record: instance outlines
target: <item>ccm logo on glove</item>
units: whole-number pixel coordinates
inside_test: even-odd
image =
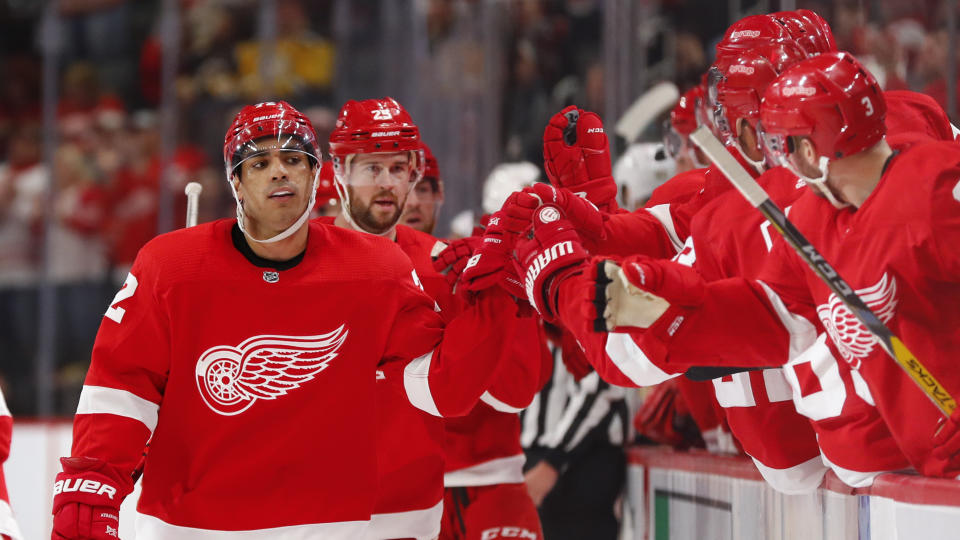
[[[90,479],[78,479],[69,479],[56,481],[53,493],[56,495],[63,493],[79,491],[80,492],[101,495],[105,494],[112,500],[117,492],[115,487]]]

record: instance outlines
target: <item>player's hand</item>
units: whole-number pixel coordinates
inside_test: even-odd
[[[588,200],[575,194],[567,189],[559,188],[543,183],[539,183],[523,189],[523,193],[538,200],[543,204],[553,204],[559,207],[570,222],[581,236],[596,241],[604,239],[604,214],[592,203]]]
[[[952,471],[956,471],[960,470],[960,408],[956,408],[950,417],[943,420],[937,430],[934,437],[934,444],[933,457],[944,463],[945,470]]]
[[[558,187],[563,187],[583,196],[605,211],[613,211],[616,207],[615,198],[618,190],[612,175],[612,166],[608,141],[604,131],[602,121],[596,113],[579,109],[575,106],[569,106],[553,116],[545,129],[543,140],[543,148],[545,169],[550,183]]]
[[[552,490],[558,481],[559,475],[558,471],[547,461],[541,460],[524,474],[524,479],[528,493],[536,506],[539,508],[542,504],[544,499]]]
[[[54,487],[53,512],[54,518],[52,540],[117,540],[119,532],[119,509],[123,500],[132,490],[132,480],[102,460],[84,457],[61,458],[63,471],[57,475]]]
[[[635,255],[618,262],[605,259],[595,259],[591,261],[590,275],[596,285],[593,305],[595,309],[594,330],[599,331],[620,331],[632,328],[649,329],[656,327],[660,338],[670,338],[678,329],[683,320],[682,313],[688,308],[694,308],[702,303],[705,287],[702,277],[693,269],[670,261],[653,259],[642,255]]]
[[[455,289],[461,274],[472,256],[476,250],[481,244],[481,239],[478,235],[455,240],[448,243],[446,248],[434,257],[432,261],[434,269],[445,276],[446,280],[452,289]]]
[[[582,270],[580,263],[588,257],[572,224],[564,217],[561,209],[551,203],[540,207],[533,215],[533,237],[529,239],[521,239],[517,246],[518,259],[523,270],[521,274],[524,278],[524,287],[528,299],[544,320],[552,323],[557,320],[557,294],[560,283],[568,277],[579,274]]]
[[[512,258],[513,249],[518,235],[507,229],[508,220],[505,219],[500,211],[490,217],[485,231],[478,247],[465,266],[461,278],[462,285],[468,291],[475,293],[493,286],[500,286],[516,298],[526,298]]]

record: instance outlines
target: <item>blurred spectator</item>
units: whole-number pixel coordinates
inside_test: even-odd
[[[276,15],[277,20],[275,54],[266,67],[271,73],[261,73],[261,57],[264,45],[256,41],[244,41],[236,46],[239,82],[244,95],[252,98],[265,95],[280,97],[296,96],[300,98],[323,95],[331,88],[334,70],[334,47],[331,41],[315,33],[312,28],[304,3],[300,0],[278,0]],[[263,80],[263,75],[267,75],[268,80]]]
[[[14,127],[9,144],[7,160],[0,165],[0,320],[4,321],[0,328],[0,371],[6,380],[8,401],[12,411],[21,413],[33,411],[33,365],[37,341],[37,279],[41,254],[40,233],[46,192],[49,186],[49,173],[41,161],[42,152],[40,128],[35,124],[22,124]]]
[[[530,42],[523,40],[518,43],[514,52],[515,59],[504,101],[505,116],[504,120],[505,144],[505,156],[508,161],[530,161],[534,163],[542,163],[542,140],[543,130],[550,118],[549,99],[538,72],[538,62],[534,48]]]
[[[82,60],[87,61],[96,74],[96,78],[114,93],[125,96],[134,86],[135,80],[134,73],[135,57],[129,54],[133,41],[134,29],[132,17],[133,5],[127,0],[60,0],[59,35],[62,39],[60,53],[63,63],[68,64]]]

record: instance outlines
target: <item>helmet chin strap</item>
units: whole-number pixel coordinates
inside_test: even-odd
[[[820,156],[818,166],[820,172],[820,176],[816,178],[811,178],[802,174],[793,164],[789,164],[789,169],[810,186],[826,198],[835,208],[840,209],[851,205],[838,200],[826,183],[830,160],[825,156]]]
[[[746,163],[747,163],[759,174],[763,174],[766,170],[763,160],[754,160],[747,155],[743,150],[739,141],[734,141],[733,145],[737,150]]]
[[[238,193],[233,182],[229,182],[237,204],[237,223],[242,233],[251,241],[263,244],[274,243],[285,239],[299,230],[308,220],[316,201],[316,195],[320,172],[320,168],[318,167],[311,186],[309,203],[301,217],[289,227],[280,233],[268,239],[258,239],[254,237],[246,230],[245,221],[246,217],[242,207]]]

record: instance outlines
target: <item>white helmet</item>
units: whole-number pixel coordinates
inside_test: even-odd
[[[516,162],[514,163],[503,163],[496,166],[487,177],[483,185],[482,208],[485,214],[490,214],[499,211],[506,199],[514,192],[535,184],[540,175],[540,169],[531,162]]]
[[[613,169],[613,175],[619,190],[622,206],[628,209],[633,209],[641,206],[651,195],[654,189],[675,175],[676,169],[676,162],[669,157],[661,143],[637,143],[628,147],[622,156],[615,163]]]

